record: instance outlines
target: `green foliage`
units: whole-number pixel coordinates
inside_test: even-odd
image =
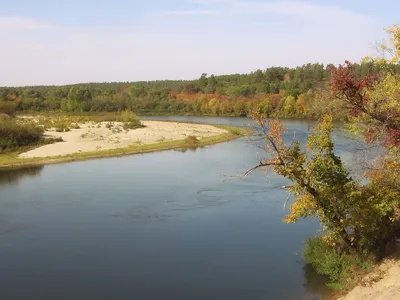
[[[319,64],[309,64],[294,68],[275,67],[244,74],[235,74],[218,76],[202,74],[198,80],[184,81],[117,82],[113,83],[94,83],[60,86],[14,87],[0,87],[0,101],[14,103],[17,110],[26,111],[62,111],[70,113],[99,112],[120,112],[127,109],[142,114],[173,114],[206,115],[243,116],[249,115],[255,107],[259,106],[263,108],[264,113],[273,117],[300,117],[317,119],[327,113],[334,115],[336,119],[343,119],[347,112],[346,105],[342,102],[338,102],[334,105],[323,95],[318,92],[325,89],[329,76],[329,67]],[[382,67],[356,65],[356,72],[360,78],[368,69],[368,74],[378,74]],[[400,73],[400,66],[393,66],[393,74]],[[281,98],[285,99],[278,108],[278,103]],[[263,103],[266,98],[271,99],[270,103]],[[211,98],[217,100],[210,103]]]
[[[42,137],[44,130],[34,124],[30,123],[19,123],[15,121],[11,120],[4,120],[0,122],[0,151],[4,151],[20,147],[32,145],[37,144],[42,141]]]
[[[121,114],[123,125],[123,127],[125,130],[129,129],[133,129],[138,128],[143,126],[140,120],[137,115],[133,112],[128,110],[124,110]]]
[[[58,132],[65,132],[70,131],[70,128],[72,124],[71,120],[70,120],[66,118],[58,118],[60,119],[55,119],[55,120],[51,122],[51,127],[54,127],[57,133]]]
[[[317,216],[327,230],[333,243],[343,243],[343,247],[361,254],[378,253],[383,245],[396,231],[399,224],[394,216],[400,204],[400,191],[373,180],[364,185],[352,179],[338,156],[334,152],[334,145],[331,138],[332,126],[332,121],[331,117],[325,117],[322,123],[316,127],[313,133],[309,136],[307,145],[310,152],[306,160],[306,152],[301,153],[297,145],[287,148],[283,154],[288,164],[276,168],[277,172],[295,181],[293,191],[297,197],[295,202],[291,207],[291,213],[287,218],[287,222],[294,222],[301,217]]]
[[[271,100],[268,98],[266,99],[258,105],[259,110],[268,117],[272,115],[274,109],[273,108],[272,103],[271,105]]]
[[[238,135],[243,135],[243,133],[241,129],[236,127],[230,127],[228,128],[229,132],[230,132],[235,135],[240,136]]]
[[[41,144],[45,145],[48,144],[52,144],[58,142],[62,142],[64,141],[62,137],[56,137],[54,138],[43,138],[40,143]]]
[[[399,65],[400,57],[400,27],[396,26],[390,29],[392,48],[384,45],[380,49],[393,56],[389,62],[385,57],[365,64],[359,65],[348,62],[338,67],[330,66],[330,91],[322,91],[311,96],[309,91],[295,99],[290,74],[285,74],[284,79],[280,86],[288,96],[280,100],[278,107],[280,115],[289,116],[295,114],[306,116],[329,111],[338,115],[345,113],[351,122],[353,131],[364,136],[366,143],[380,146],[377,159],[361,180],[355,180],[335,153],[332,138],[332,115],[325,115],[309,136],[304,151],[297,140],[288,145],[283,142],[282,125],[279,121],[269,121],[260,106],[253,116],[260,125],[267,144],[267,150],[270,156],[248,172],[261,167],[273,166],[276,173],[285,177],[294,183],[288,189],[296,197],[285,220],[288,224],[302,218],[318,218],[323,227],[324,235],[307,241],[304,253],[305,260],[313,266],[318,273],[330,276],[332,288],[340,288],[357,269],[366,269],[383,256],[387,247],[400,233],[400,87]],[[296,69],[295,81],[303,76]],[[322,74],[314,73],[314,79],[319,78]],[[349,109],[336,109],[347,104]]]
[[[61,123],[59,124],[55,127],[55,131],[58,132],[66,132],[70,131],[70,129],[67,125],[66,127],[66,124]]]
[[[345,284],[357,270],[368,270],[373,266],[374,261],[370,259],[361,258],[355,254],[348,254],[341,252],[335,247],[325,242],[323,237],[318,236],[308,239],[305,244],[304,255],[305,261],[313,266],[313,267],[319,274],[328,276],[330,280],[328,286],[335,289],[341,289]]]
[[[294,142],[289,146],[283,143],[282,134],[282,125],[277,121],[272,122],[261,118],[257,119],[264,131],[271,148],[271,157],[263,162],[261,166],[273,165],[276,173],[290,179],[294,184],[289,188],[295,197],[295,201],[290,207],[290,212],[284,221],[292,224],[301,218],[314,217],[319,219],[326,233],[326,242],[346,253],[355,253],[360,256],[366,256],[375,255],[379,258],[383,253],[384,245],[397,234],[400,224],[397,210],[400,206],[400,189],[391,182],[383,181],[381,177],[373,177],[365,184],[354,180],[344,166],[340,158],[334,153],[334,145],[331,138],[332,126],[332,120],[331,116],[325,116],[322,121],[308,138],[306,150],[301,150],[299,142]]]
[[[0,114],[5,114],[9,116],[14,116],[15,114],[16,108],[16,104],[10,101],[0,101]]]
[[[296,114],[296,99],[292,96],[288,96],[284,101],[283,111],[285,116],[295,116]]]
[[[87,86],[74,86],[72,87],[71,87],[68,93],[66,106],[66,110],[72,112],[86,111],[90,111],[91,107],[91,103],[92,97],[91,93]]]
[[[72,129],[80,129],[80,125],[77,123],[72,123],[70,127]]]

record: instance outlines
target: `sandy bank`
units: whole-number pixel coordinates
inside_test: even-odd
[[[338,300],[400,300],[400,262],[399,257],[395,259],[389,259],[385,261],[380,265],[378,269],[373,272],[363,279],[363,284],[358,286],[345,296]]]
[[[195,136],[199,139],[206,137],[227,133],[227,131],[210,125],[154,121],[143,121],[142,123],[147,127],[125,131],[122,127],[122,123],[114,122],[112,128],[107,128],[107,122],[97,123],[99,124],[91,123],[80,124],[81,129],[73,129],[67,132],[57,132],[51,130],[44,132],[47,136],[60,137],[65,141],[57,143],[43,146],[19,155],[22,158],[47,157],[65,155],[76,153],[121,148],[133,145],[141,145],[152,144],[169,141],[186,139],[189,136]]]

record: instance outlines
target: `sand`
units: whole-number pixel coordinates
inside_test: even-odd
[[[48,157],[66,155],[82,152],[89,152],[99,150],[103,150],[126,147],[132,145],[139,145],[159,143],[161,142],[186,139],[189,136],[195,136],[199,139],[206,137],[222,134],[228,131],[210,125],[183,123],[152,121],[143,121],[144,128],[132,129],[128,131],[123,130],[122,123],[116,122],[111,130],[106,127],[107,122],[97,123],[90,123],[80,124],[81,129],[73,129],[67,132],[58,132],[51,130],[45,132],[45,136],[60,137],[65,141],[42,146],[30,151],[20,154],[19,158]]]
[[[373,272],[363,279],[364,284],[359,285],[348,294],[344,297],[343,297],[338,300],[400,300],[400,260],[397,256],[396,258],[386,260],[380,265],[378,269]]]

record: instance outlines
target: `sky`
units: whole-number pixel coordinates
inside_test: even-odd
[[[0,86],[39,85],[53,85],[89,82],[131,81],[198,78],[203,73],[219,75],[237,73],[245,73],[274,66],[287,66],[292,67],[309,63],[341,63],[347,60],[358,62],[364,56],[376,54],[375,43],[387,38],[383,29],[393,24],[399,24],[400,0],[293,0],[289,1],[269,0],[109,0],[0,0]]]

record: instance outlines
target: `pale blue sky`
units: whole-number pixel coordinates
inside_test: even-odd
[[[163,79],[190,79],[199,77],[203,72],[211,74],[242,73],[274,66],[295,66],[310,62],[339,63],[345,60],[359,61],[363,56],[374,54],[373,43],[385,37],[384,28],[399,21],[400,1],[396,0],[335,0],[294,0],[290,1],[270,0],[163,0],[132,1],[126,0],[71,0],[67,1],[43,0],[0,0],[0,38],[2,42],[0,49],[1,62],[0,85],[66,84],[79,82],[128,81]]]

